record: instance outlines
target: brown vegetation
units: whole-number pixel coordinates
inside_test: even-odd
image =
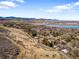
[[[71,29],[57,28],[53,28],[40,25],[30,24],[19,22],[12,22],[8,23],[5,23],[1,25],[0,32],[1,33],[0,40],[1,40],[0,42],[0,46],[3,46],[0,48],[6,51],[6,50],[8,51],[4,53],[4,51],[0,50],[1,51],[0,54],[0,58],[4,59],[8,58],[7,59],[12,59],[12,58],[16,59],[79,59],[79,29]],[[9,55],[9,57],[11,53],[11,57],[12,56],[11,58],[10,57],[3,58],[2,56],[4,56],[4,57]],[[10,53],[9,54],[6,55],[6,53]],[[7,38],[8,36],[8,40]],[[3,44],[4,43],[6,44]]]

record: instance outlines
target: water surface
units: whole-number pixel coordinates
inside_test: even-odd
[[[45,25],[47,26],[54,27],[65,28],[70,28],[75,29],[79,29],[79,26],[73,25],[60,25],[50,24]]]

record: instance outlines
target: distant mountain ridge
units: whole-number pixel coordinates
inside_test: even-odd
[[[38,18],[29,18],[17,17],[12,16],[8,17],[4,17],[0,16],[0,20],[14,20],[12,19],[21,20],[58,20],[56,19],[52,19],[40,18],[36,19]]]

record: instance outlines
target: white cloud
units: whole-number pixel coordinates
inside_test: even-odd
[[[68,10],[74,7],[69,4],[65,4],[67,5],[62,5],[56,6],[50,9],[44,11],[52,13],[65,11],[66,10]]]
[[[17,6],[14,2],[8,1],[1,1],[0,4],[0,8],[13,8]]]
[[[16,0],[17,2],[24,3],[24,0]]]
[[[4,8],[8,9],[10,7],[4,6],[0,6],[0,8]]]
[[[65,10],[68,10],[72,8],[72,7],[74,7],[69,4],[65,4],[67,5],[62,5],[56,6],[50,9],[44,11],[47,12],[52,13],[61,12]]]
[[[52,13],[62,12],[61,11],[61,10],[49,9],[50,10],[45,10],[45,12]]]
[[[75,3],[74,6],[79,6],[79,1]]]
[[[71,9],[73,6],[69,5],[71,4],[67,4],[65,5],[56,6],[53,8],[61,10]]]
[[[61,12],[62,12],[66,10],[69,11],[74,9],[74,7],[79,6],[79,1],[72,4],[71,2],[71,4],[59,5],[55,6],[52,8],[45,10],[45,12],[54,13],[58,12],[56,13]]]

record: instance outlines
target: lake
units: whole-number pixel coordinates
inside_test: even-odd
[[[58,25],[50,24],[45,25],[47,26],[54,27],[65,28],[70,28],[75,29],[79,29],[79,26],[71,25]]]

